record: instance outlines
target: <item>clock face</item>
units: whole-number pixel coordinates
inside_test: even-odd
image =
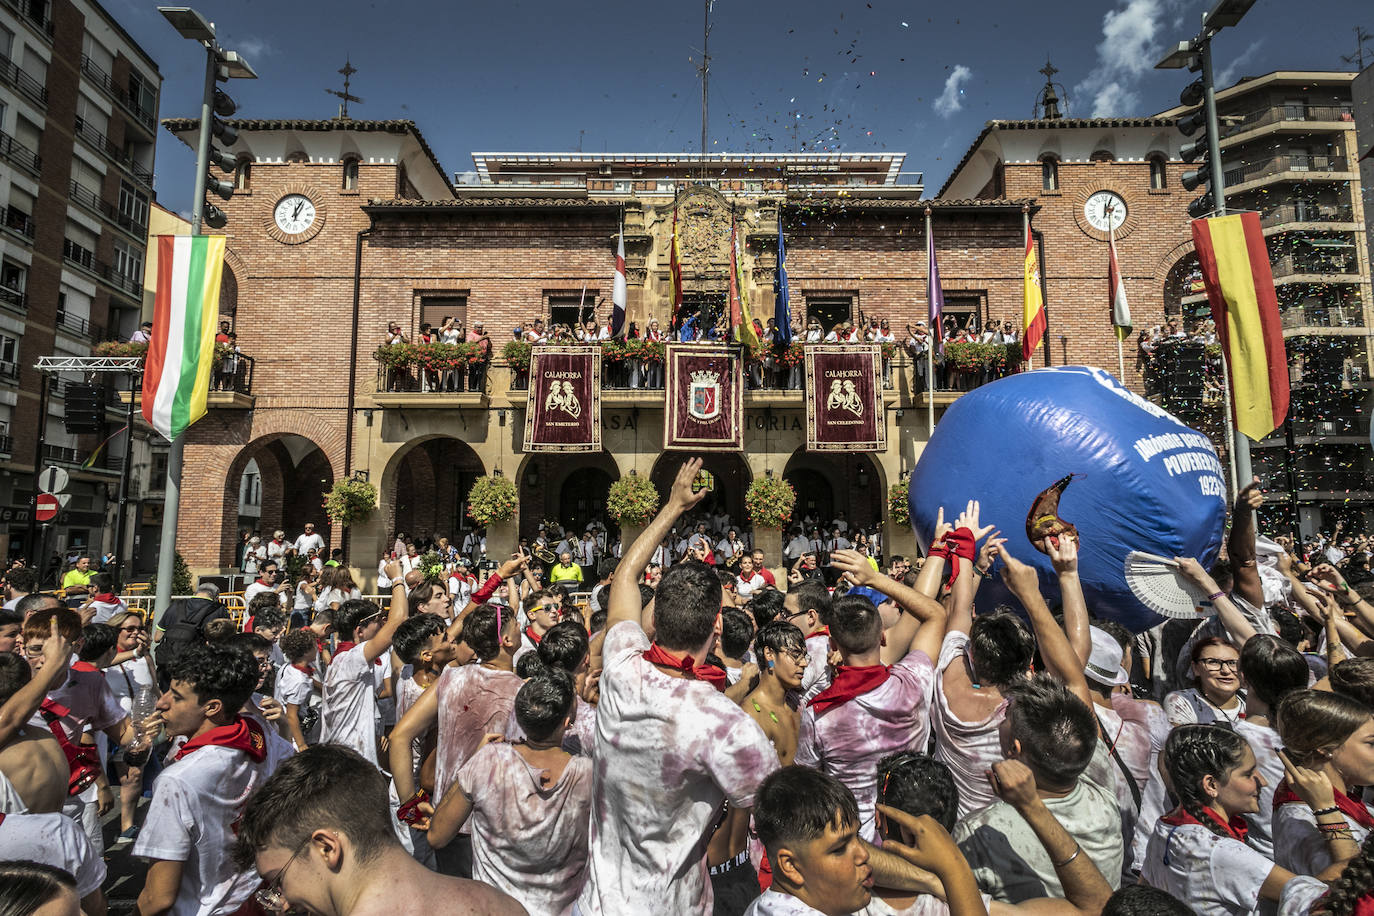
[[[277,227],[284,233],[293,235],[305,232],[314,224],[316,217],[315,205],[307,196],[300,194],[288,194],[279,201],[274,210],[274,220]]]
[[[1127,218],[1127,210],[1125,202],[1119,195],[1109,191],[1098,191],[1090,196],[1084,204],[1084,215],[1089,225],[1102,232],[1113,231],[1120,228]]]

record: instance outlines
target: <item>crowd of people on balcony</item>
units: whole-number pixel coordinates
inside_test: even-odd
[[[400,892],[441,913],[650,913],[789,916],[1015,912],[1169,916],[1363,914],[1374,904],[1374,721],[1374,586],[1365,534],[1336,531],[1298,544],[1258,533],[1263,494],[1251,483],[1231,506],[1224,557],[1210,569],[1181,556],[1177,572],[1215,613],[1131,633],[1083,597],[1093,561],[1071,532],[1033,542],[1051,569],[1042,574],[981,519],[979,502],[945,507],[926,558],[883,557],[851,526],[802,517],[784,540],[784,558],[764,556],[694,485],[701,462],[682,466],[658,515],[615,555],[577,552],[601,532],[545,529],[538,545],[474,576],[465,556],[435,571],[419,549],[477,551],[481,544],[407,538],[380,569],[387,601],[366,600],[345,568],[307,565],[293,585],[277,584],[265,557],[240,620],[208,582],[166,610],[154,634],[137,610],[98,615],[100,576],[78,570],[68,587],[79,609],[37,590],[21,569],[7,574],[0,623],[0,837],[0,887],[15,914],[104,912],[108,888],[100,814],[120,804],[114,842],[147,866],[136,911],[232,913],[245,906],[349,916],[394,910]],[[1025,611],[974,608],[985,580],[998,579]],[[310,534],[273,536],[281,559],[323,548]],[[1041,576],[1057,582],[1058,614],[1050,609]]]
[[[1193,397],[1209,402],[1221,398],[1224,386],[1222,360],[1214,322],[1210,317],[1190,320],[1187,324],[1180,316],[1169,316],[1163,324],[1140,330],[1138,337],[1138,361],[1144,381],[1147,396]]]

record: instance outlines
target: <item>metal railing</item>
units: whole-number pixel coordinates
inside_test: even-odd
[[[156,121],[152,114],[141,107],[130,92],[116,85],[110,75],[94,63],[87,55],[83,54],[81,58],[81,69],[83,74],[116,101],[129,113],[133,115],[136,122],[155,135]]]
[[[1363,309],[1360,305],[1346,306],[1329,306],[1321,304],[1297,305],[1280,310],[1282,328],[1311,327],[1364,327]]]
[[[1350,222],[1354,221],[1353,208],[1347,204],[1322,205],[1316,204],[1301,206],[1289,204],[1277,207],[1264,211],[1260,221],[1264,227],[1272,227],[1290,223],[1325,222]]]
[[[3,208],[3,224],[5,228],[12,230],[29,239],[33,239],[35,232],[34,225],[31,215],[12,206]]]
[[[47,40],[51,41],[54,34],[54,26],[52,20],[46,16],[46,4],[29,0],[2,0],[5,4],[27,20],[41,32]]]
[[[76,135],[131,174],[142,183],[150,187],[152,183],[152,172],[140,164],[130,155],[114,144],[103,134],[96,130],[88,123],[78,116],[75,120],[74,128]]]
[[[1237,131],[1253,129],[1282,121],[1304,121],[1349,122],[1353,121],[1353,110],[1350,106],[1282,105],[1259,109],[1240,116],[1234,123]],[[1229,120],[1233,117],[1223,116],[1223,120]]]
[[[252,386],[255,363],[254,358],[240,353],[216,360],[212,377],[211,391],[224,392],[233,392],[248,395],[252,393]]]
[[[1356,471],[1316,471],[1298,470],[1293,473],[1298,491],[1328,491],[1341,492],[1374,490],[1374,481],[1369,474]],[[1282,476],[1276,479],[1282,481]]]
[[[0,132],[0,155],[10,160],[35,175],[40,173],[42,160],[38,153],[21,144],[10,135]]]
[[[1284,255],[1273,261],[1271,265],[1273,276],[1277,278],[1303,274],[1358,274],[1358,260],[1353,254],[1345,257],[1327,257],[1323,258],[1313,257],[1299,258],[1293,255]]]
[[[45,443],[42,450],[44,460],[63,464],[76,465],[82,464],[76,448],[53,445]]]
[[[19,363],[12,361],[0,360],[0,378],[12,380],[17,380],[19,376]]]
[[[13,438],[9,435],[0,435],[0,454],[11,455],[13,451]]]
[[[1287,172],[1308,173],[1315,175],[1346,172],[1349,168],[1348,160],[1344,157],[1321,155],[1277,156],[1267,159],[1243,163],[1232,166],[1226,170],[1225,179],[1228,187],[1238,185],[1273,175]]]
[[[46,107],[48,98],[46,87],[38,80],[16,64],[6,56],[0,54],[0,78],[14,85],[18,90],[41,106]]]
[[[26,296],[24,292],[0,284],[0,302],[7,307],[20,311],[26,311]]]
[[[145,223],[141,223],[131,215],[121,211],[113,204],[99,197],[97,193],[72,178],[69,188],[69,197],[79,204],[96,213],[109,222],[133,236],[146,241],[147,227]]]
[[[588,172],[523,172],[501,171],[493,174],[488,182],[481,184],[459,184],[460,188],[502,189],[583,189],[592,194],[635,194],[670,195],[693,186],[707,186],[728,194],[755,194],[864,188],[897,187],[912,189],[922,187],[924,175],[920,172],[906,172],[898,174],[895,186],[888,183],[888,172],[843,172],[796,175],[763,178],[683,178],[611,176]]]
[[[72,331],[82,336],[97,340],[102,338],[105,330],[102,326],[92,324],[88,318],[77,316],[63,310],[59,310],[56,315],[56,322],[59,327]]]

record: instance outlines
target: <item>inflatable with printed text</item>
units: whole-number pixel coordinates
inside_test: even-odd
[[[940,421],[910,478],[909,497],[912,523],[923,550],[928,546],[940,506],[951,523],[969,499],[980,499],[983,524],[994,524],[1007,539],[1011,554],[1039,568],[1042,588],[1051,603],[1058,598],[1057,580],[1048,557],[1034,549],[1026,538],[1026,515],[1038,493],[1070,474],[1078,475],[1063,493],[1057,513],[1080,531],[1080,576],[1090,611],[1139,632],[1162,620],[1134,597],[1124,579],[1124,558],[1133,549],[1164,556],[1193,556],[1209,568],[1220,548],[1226,511],[1225,483],[1215,450],[1207,436],[1189,428],[1161,408],[1128,391],[1106,371],[1085,367],[1057,367],[1015,374],[960,396]],[[981,612],[1002,603],[1017,605],[996,575],[980,586],[976,604]]]

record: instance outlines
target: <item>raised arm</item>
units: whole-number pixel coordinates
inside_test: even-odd
[[[1001,577],[1026,610],[1036,637],[1041,656],[1048,671],[1064,683],[1067,688],[1091,708],[1092,700],[1082,666],[1065,633],[1057,624],[1050,612],[1039,589],[1037,569],[1021,562],[1003,547],[998,553],[1005,566]]]
[[[1179,573],[1186,579],[1209,596],[1217,612],[1218,618],[1226,630],[1234,646],[1239,650],[1257,632],[1254,626],[1220,588],[1212,577],[1194,558],[1176,558]],[[1260,603],[1254,606],[1260,608],[1264,607],[1262,597]]]
[[[930,872],[941,882],[950,916],[986,916],[987,911],[973,873],[961,851],[941,825],[928,815],[913,816],[894,808],[879,804],[877,811],[886,824],[884,851],[916,867]],[[875,878],[879,872],[875,865]]]
[[[1232,524],[1227,543],[1227,553],[1232,567],[1234,591],[1256,608],[1264,608],[1263,588],[1256,560],[1256,538],[1255,511],[1263,504],[1263,496],[1257,482],[1252,481],[1239,492],[1233,507]]]
[[[464,622],[470,614],[488,602],[502,583],[518,575],[528,567],[528,557],[518,552],[501,564],[482,586],[473,592],[468,603],[454,619],[447,631],[447,637],[456,642],[461,638]]]
[[[1059,538],[1042,540],[1043,550],[1050,558],[1057,575],[1062,597],[1063,617],[1063,627],[1069,642],[1080,662],[1080,668],[1086,664],[1091,651],[1091,640],[1088,611],[1078,572],[1078,538],[1063,534]]]
[[[944,509],[940,507],[937,513],[937,520],[927,555],[919,571],[915,586],[916,591],[931,598],[938,598],[945,573],[946,560],[943,555],[935,553],[935,548],[943,545],[944,538],[953,530],[953,526],[944,521]]]
[[[0,746],[4,746],[25,724],[36,713],[49,691],[57,686],[66,678],[69,660],[73,651],[72,644],[59,633],[57,618],[54,614],[51,624],[51,629],[43,648],[43,665],[31,678],[28,683],[15,692],[0,708]]]
[[[831,565],[849,576],[856,585],[870,587],[887,595],[905,611],[894,626],[884,633],[885,643],[881,650],[883,664],[894,664],[914,649],[921,649],[933,659],[938,657],[940,643],[943,638],[944,609],[938,602],[873,569],[863,554],[855,550],[839,550],[831,554]]]
[[[640,621],[641,603],[638,585],[657,545],[663,540],[679,517],[697,505],[704,497],[707,491],[693,492],[693,482],[703,463],[701,459],[695,458],[687,461],[681,466],[672,485],[667,502],[649,525],[627,549],[617,568],[611,590],[606,631],[623,621]]]
[[[437,690],[430,689],[421,692],[420,696],[395,725],[390,735],[388,746],[388,757],[398,797],[403,802],[411,799],[416,793],[417,788],[412,760],[412,742],[424,735],[437,724],[438,716]]]
[[[369,663],[379,658],[390,649],[395,632],[408,616],[408,604],[406,587],[402,577],[393,580],[392,593],[386,621],[373,637],[366,642],[363,647],[364,658]],[[394,565],[399,574],[399,564],[393,564],[387,568],[389,573]]]

